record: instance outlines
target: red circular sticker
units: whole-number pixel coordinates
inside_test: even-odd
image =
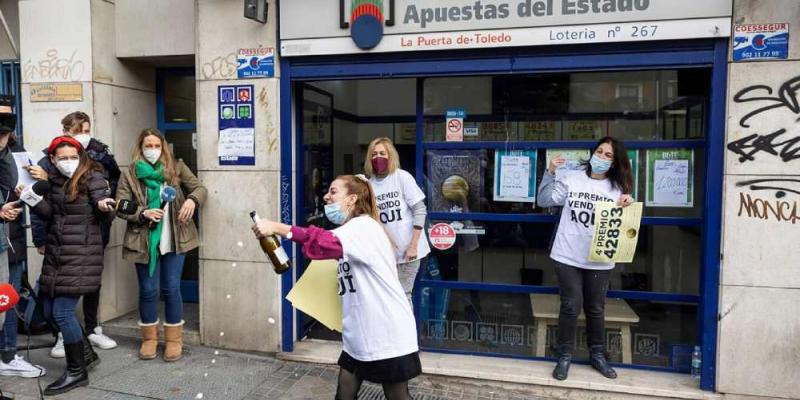
[[[454,244],[456,240],[456,233],[453,227],[446,223],[437,223],[431,227],[430,236],[430,241],[434,248],[441,250],[446,250],[451,248]]]
[[[457,132],[461,130],[461,125],[462,127],[461,121],[457,119],[453,119],[448,121],[448,130],[451,132]]]

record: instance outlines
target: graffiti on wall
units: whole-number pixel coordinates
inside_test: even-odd
[[[739,120],[738,124],[740,128],[747,129],[746,135],[739,139],[729,142],[727,146],[728,150],[738,155],[738,162],[743,163],[756,161],[756,155],[770,156],[779,158],[782,162],[786,163],[800,159],[800,115],[800,76],[796,76],[785,81],[774,88],[768,85],[759,84],[746,87],[737,92],[732,99],[736,103],[753,103],[756,108],[742,116]],[[756,117],[769,118],[769,114],[778,110],[788,111],[796,116],[795,123],[791,126],[779,127],[768,132],[753,126],[751,120]]]
[[[237,73],[238,61],[236,52],[232,52],[225,55],[216,57],[201,65],[201,72],[203,79],[220,79],[235,78]]]
[[[83,77],[85,70],[85,62],[76,58],[77,50],[75,50],[68,56],[61,55],[57,49],[48,49],[44,57],[38,60],[27,59],[22,68],[24,80],[28,82],[35,81],[45,81],[49,82],[56,81],[80,81]]]
[[[798,200],[800,200],[800,179],[792,178],[765,178],[761,179],[754,179],[737,182],[735,186],[748,188],[751,193],[739,192],[739,208],[736,216],[762,220],[766,220],[796,224],[800,219],[800,212],[798,208]]]

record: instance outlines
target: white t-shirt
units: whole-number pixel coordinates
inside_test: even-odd
[[[589,250],[594,230],[594,203],[600,201],[609,201],[616,202],[622,194],[621,190],[614,187],[609,179],[597,180],[587,176],[584,169],[567,171],[557,175],[555,179],[554,196],[565,196],[558,229],[551,252],[551,258],[561,263],[580,268],[596,270],[606,270],[614,268],[614,264],[588,261]]]
[[[402,356],[418,351],[416,324],[410,305],[400,284],[391,244],[381,225],[369,216],[360,216],[350,220],[342,226],[332,231],[342,244],[343,256],[339,261],[338,275],[339,291],[342,301],[343,323],[343,350],[359,361],[374,361]]]
[[[411,241],[414,229],[413,224],[413,213],[410,207],[425,199],[425,195],[417,185],[413,177],[405,170],[399,169],[384,178],[371,177],[370,181],[376,196],[380,219],[395,244],[395,255],[397,264],[405,263],[405,252]],[[430,254],[430,248],[423,228],[417,246],[418,260]]]

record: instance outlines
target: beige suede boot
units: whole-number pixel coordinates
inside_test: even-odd
[[[177,324],[164,324],[166,345],[164,353],[164,361],[171,362],[179,360],[182,356],[182,337],[184,321]]]

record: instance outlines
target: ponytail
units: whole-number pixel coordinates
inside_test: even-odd
[[[356,195],[357,199],[352,209],[350,217],[353,218],[363,215],[368,215],[383,227],[384,232],[393,248],[397,248],[397,246],[385,229],[385,226],[380,222],[376,197],[373,189],[366,176],[360,174],[358,175],[341,175],[335,179],[343,181],[344,185],[347,189],[348,193]]]

